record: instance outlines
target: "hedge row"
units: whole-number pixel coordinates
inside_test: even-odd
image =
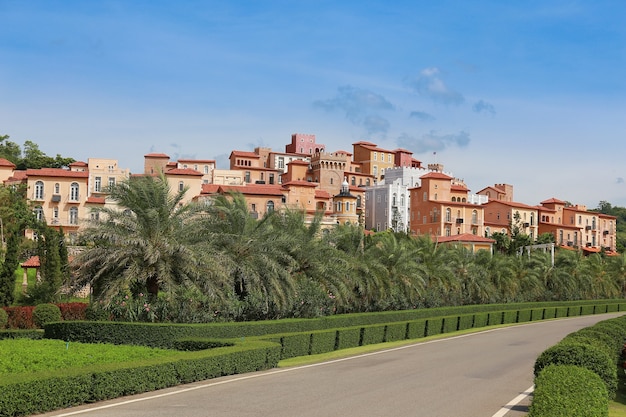
[[[217,377],[272,368],[277,365],[280,353],[280,345],[271,342],[246,340],[233,342],[234,346],[189,352],[183,352],[173,360],[169,358],[162,358],[131,364],[109,364],[86,368],[40,373],[18,375],[9,379],[0,380],[0,416],[20,416],[41,413],[61,408],[65,408],[91,402],[109,399]]]
[[[568,335],[557,344],[545,350],[536,360],[534,369],[536,389],[529,413],[529,417],[560,416],[582,417],[587,416],[608,416],[608,403],[616,394],[618,383],[617,364],[622,354],[626,332],[626,317],[622,316],[614,319],[606,320]],[[592,311],[588,309],[581,309],[581,312]]]
[[[415,338],[492,325],[510,324],[556,317],[566,317],[626,310],[626,303],[617,301],[596,302],[597,304],[566,302],[544,304],[539,308],[536,303],[527,303],[488,306],[484,305],[390,312],[349,314],[312,319],[289,319],[252,322],[193,324],[99,322],[67,321],[45,325],[45,337],[49,338],[88,343],[138,344],[156,347],[170,347],[173,340],[196,337],[217,339],[224,338],[228,339],[245,337],[322,331],[373,325],[388,325],[392,323],[403,323],[409,327],[404,338]],[[420,320],[424,321],[425,330],[422,332],[411,327],[420,326]],[[415,322],[419,324],[408,325]]]

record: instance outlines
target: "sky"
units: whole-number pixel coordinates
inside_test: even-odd
[[[522,0],[300,1],[80,0],[0,0],[0,133],[21,146],[29,139],[50,156],[60,155],[86,162],[89,157],[118,159],[120,167],[142,173],[144,154],[157,152],[178,158],[213,159],[219,168],[228,168],[228,157],[233,150],[251,151],[260,146],[283,152],[293,133],[314,134],[327,151],[353,151],[352,143],[365,140],[388,150],[406,148],[424,165],[435,162],[475,192],[497,183],[512,184],[516,202],[533,205],[552,197],[596,209],[601,200],[626,208],[626,0]]]

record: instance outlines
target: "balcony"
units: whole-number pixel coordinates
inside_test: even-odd
[[[585,229],[587,231],[589,231],[593,228],[590,226],[586,226]]]
[[[462,224],[464,223],[464,219],[462,218],[457,218],[456,220],[456,224]]]
[[[608,230],[604,230],[603,233],[603,235],[608,235],[609,233],[609,231]]]
[[[53,196],[52,194],[51,202],[56,203],[61,202],[61,195],[55,194]]]

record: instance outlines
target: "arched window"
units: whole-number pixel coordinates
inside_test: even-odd
[[[266,205],[266,209],[267,213],[274,211],[274,202],[271,200],[269,200]]]
[[[69,223],[72,225],[77,225],[78,223],[78,208],[74,207],[71,207],[69,211]]]
[[[75,182],[73,182],[70,186],[70,200],[73,201],[78,201],[79,199],[79,184]]]
[[[444,221],[448,222],[451,222],[451,210],[452,209],[448,208],[446,210],[446,220]],[[449,236],[449,235],[450,234],[446,235]]]
[[[358,208],[362,206],[362,200],[361,196],[357,196],[356,205],[357,209]]]
[[[350,202],[346,202],[345,204],[345,208],[346,212],[350,212],[350,206],[351,208]]]
[[[184,183],[183,181],[179,181],[178,186],[179,193],[180,191],[181,193],[184,189]]]
[[[356,186],[356,179],[353,175],[353,177],[351,177],[351,185]]]
[[[397,204],[397,195],[395,192],[392,196],[392,206],[396,206]]]
[[[478,216],[477,210],[473,210],[472,213],[472,224],[477,224],[478,222],[477,214]]]
[[[486,226],[485,231],[486,236],[490,236],[491,234],[490,229],[491,228],[487,227]]]
[[[54,193],[56,194],[60,194],[60,185],[59,183],[55,183],[54,188]]]
[[[44,184],[42,181],[38,181],[35,183],[34,198],[36,200],[43,200],[44,196]]]
[[[405,195],[403,194],[401,194],[400,199],[400,203],[401,207],[404,207],[405,205]]]

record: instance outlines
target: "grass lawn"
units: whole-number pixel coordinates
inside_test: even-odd
[[[59,340],[45,339],[41,340],[21,339],[6,339],[0,341],[0,378],[16,374],[71,368],[78,368],[97,364],[129,362],[154,358],[179,355],[180,351],[162,349],[158,349],[141,346],[101,344],[89,344],[74,342],[69,343]]]

